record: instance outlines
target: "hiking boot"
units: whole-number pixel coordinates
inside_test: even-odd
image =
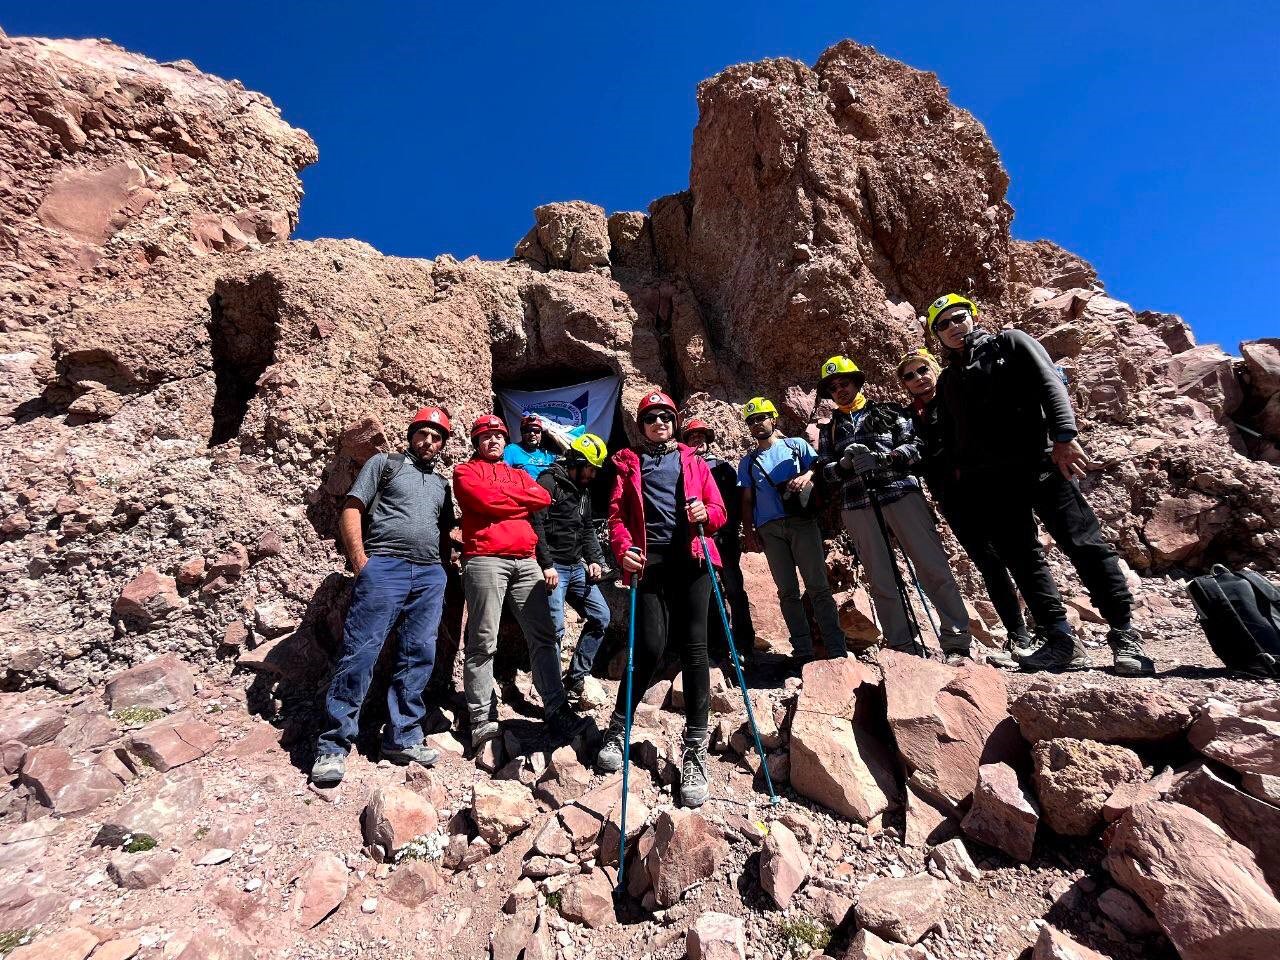
[[[1067,624],[1064,623],[1046,632],[1046,638],[1041,646],[1033,652],[1023,657],[1016,657],[1019,667],[1024,671],[1047,671],[1054,672],[1087,669],[1089,665],[1087,654],[1081,642]]]
[[[1034,637],[1024,630],[1009,635],[1007,646],[1008,653],[1015,661],[1019,658],[1028,656],[1037,649],[1041,640]]]
[[[946,665],[953,667],[959,667],[974,662],[970,651],[957,651],[944,652],[944,661]]]
[[[1131,627],[1125,630],[1111,629],[1108,634],[1107,641],[1113,652],[1115,674],[1123,676],[1143,676],[1155,674],[1155,667],[1153,660],[1145,655],[1142,648],[1142,638],[1138,631]]]
[[[984,651],[983,663],[1002,669],[1017,670],[1018,664],[1005,649],[988,649]]]
[[[552,738],[564,741],[570,741],[579,736],[594,730],[594,725],[591,720],[576,713],[565,703],[545,716],[545,723]]]
[[[346,755],[342,753],[327,752],[318,754],[314,760],[310,775],[311,782],[318,787],[326,788],[338,785],[342,780],[345,774]]]
[[[622,767],[624,759],[623,755],[625,731],[625,719],[615,712],[611,718],[600,749],[597,754],[595,761],[596,770],[603,773],[613,773],[619,771]]]
[[[394,764],[403,766],[414,762],[428,768],[432,766],[439,760],[439,752],[423,743],[419,743],[403,748],[382,748],[381,757]]]
[[[472,722],[470,731],[471,739],[471,748],[473,752],[478,752],[484,743],[497,738],[500,734],[499,723],[495,720],[487,720],[479,722]]]
[[[680,800],[682,806],[691,808],[698,807],[705,803],[709,795],[707,764],[707,739],[705,735],[693,736],[685,734],[680,785]]]
[[[567,700],[570,706],[576,709],[580,705],[582,697],[585,691],[585,677],[579,677],[575,678],[568,674],[563,677],[563,684]]]

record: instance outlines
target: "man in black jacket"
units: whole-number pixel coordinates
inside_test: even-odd
[[[565,455],[540,473],[536,481],[551,494],[551,505],[533,514],[531,519],[538,538],[536,556],[544,575],[558,644],[562,644],[565,630],[564,603],[568,602],[585,620],[573,658],[564,679],[566,693],[571,702],[580,699],[584,685],[611,619],[609,607],[597,585],[601,577],[603,557],[592,520],[591,496],[588,487],[607,458],[606,443],[597,435],[586,433],[576,438]]]
[[[709,447],[716,437],[711,426],[701,419],[691,418],[681,425],[681,440],[696,451],[706,462],[724,502],[728,518],[713,536],[722,560],[721,577],[736,645],[741,656],[749,656],[754,649],[755,631],[745,590],[741,565],[742,548],[740,538],[742,519],[741,497],[737,487],[737,470],[734,465],[714,455]],[[709,638],[720,637],[724,655],[728,654],[718,617],[713,615],[709,628]],[[715,656],[721,655],[717,648]]]
[[[1140,675],[1155,672],[1131,620],[1133,600],[1113,547],[1103,539],[1099,522],[1074,481],[1085,475],[1088,458],[1077,439],[1078,430],[1068,394],[1058,371],[1038,341],[1019,330],[1003,330],[995,336],[975,327],[977,306],[957,294],[947,294],[929,306],[928,326],[953,357],[938,382],[939,435],[955,471],[957,496],[967,498],[990,523],[990,540],[1013,574],[1045,640],[1038,650],[1018,659],[1025,670],[1081,669],[1089,666],[1085,650],[1067,622],[1062,600],[1048,568],[1039,539],[1036,516],[1074,565],[1096,608],[1111,626],[1108,636],[1117,674]]]

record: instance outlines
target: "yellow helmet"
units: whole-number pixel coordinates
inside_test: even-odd
[[[865,376],[854,361],[849,356],[837,355],[829,358],[820,369],[820,379],[818,384],[817,393],[819,398],[830,398],[830,391],[828,385],[830,379],[837,376],[850,376],[856,379],[860,387],[865,380]]]
[[[774,404],[769,400],[763,397],[753,397],[742,409],[742,415],[744,420],[760,414],[766,414],[775,419],[779,416],[778,411]]]
[[[923,361],[931,368],[936,377],[941,371],[941,365],[937,358],[925,347],[920,347],[905,354],[899,359],[896,369],[900,376],[903,371],[903,367],[909,363]]]
[[[597,435],[589,433],[585,433],[573,440],[570,446],[570,451],[579,454],[592,466],[598,468],[602,467],[608,455],[607,445],[603,439]]]
[[[958,294],[950,293],[938,298],[929,305],[927,313],[927,326],[930,333],[934,333],[934,325],[939,315],[950,307],[961,306],[966,307],[975,321],[979,314],[978,306],[970,300]]]

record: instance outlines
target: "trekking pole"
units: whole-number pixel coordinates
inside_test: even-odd
[[[719,612],[723,629],[731,656],[740,689],[744,698],[745,709],[756,747],[762,763],[762,768],[770,796],[771,805],[777,805],[780,801],[775,791],[760,738],[740,661],[714,565],[710,561],[709,546],[704,523],[698,523],[697,531],[708,570]],[[687,502],[694,502],[694,497]]]
[[[913,581],[917,595],[925,612],[936,638],[941,646],[940,622],[934,615],[935,611],[928,602],[910,556],[903,550],[903,557]]]
[[[885,544],[888,558],[905,615],[914,629],[913,645],[917,650],[917,655],[927,658],[927,651],[922,640],[922,632],[914,611],[911,605],[908,592],[897,564],[896,555],[884,517],[877,493],[864,479],[864,485],[879,529]]]
[[[625,870],[626,821],[629,786],[630,746],[632,719],[632,690],[634,658],[635,624],[637,599],[638,573],[632,573],[627,576],[629,599],[627,650],[625,682],[625,711],[623,757],[623,771],[619,847],[619,867],[616,894],[620,896],[626,889]],[[639,553],[638,549],[633,547],[628,552]]]

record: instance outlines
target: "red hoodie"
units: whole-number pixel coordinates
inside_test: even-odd
[[[462,512],[463,556],[497,556],[523,558],[534,556],[537,537],[529,518],[532,513],[551,504],[550,494],[523,469],[512,468],[503,462],[490,463],[479,459],[473,459],[455,467],[453,477],[455,498]]]
[[[646,553],[646,533],[640,457],[634,450],[622,449],[612,459],[618,471],[610,503],[609,520],[612,548],[619,562],[630,547],[636,546]],[[696,497],[704,503],[708,516],[706,530],[711,562],[717,567],[721,566],[721,559],[711,535],[726,522],[727,514],[722,497],[706,463],[690,446],[680,443],[678,447],[681,455],[683,490],[685,498]],[[695,527],[690,525],[690,552],[695,559],[702,560],[702,551]]]

